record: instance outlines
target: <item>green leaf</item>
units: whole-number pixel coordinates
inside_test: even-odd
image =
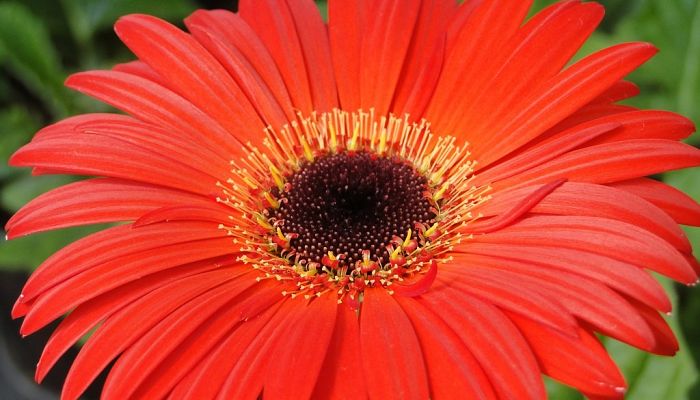
[[[47,105],[56,118],[68,115],[71,109],[71,100],[67,90],[63,86],[64,73],[47,31],[41,20],[37,19],[23,4],[7,2],[0,5],[0,53],[12,74]]]
[[[52,254],[61,248],[72,242],[91,233],[96,231],[100,227],[78,227],[56,231],[46,232],[15,239],[9,241],[4,239],[5,233],[2,234],[3,238],[0,243],[0,268],[7,270],[21,270],[32,271],[42,262]]]
[[[5,185],[0,194],[0,201],[5,209],[9,210],[14,212],[31,200],[41,194],[49,190],[66,184],[75,180],[71,176],[57,175],[31,176],[27,170],[25,169],[19,178]]]
[[[110,29],[116,20],[121,16],[134,13],[141,13],[155,15],[161,18],[178,22],[196,9],[196,5],[190,0],[170,0],[166,2],[133,0],[61,0],[76,41],[83,44],[91,40],[95,33],[104,29]]]
[[[0,111],[0,179],[5,179],[17,170],[11,168],[7,165],[7,161],[12,153],[25,143],[28,142],[31,135],[38,127],[37,121],[30,116],[26,109],[16,106]]]

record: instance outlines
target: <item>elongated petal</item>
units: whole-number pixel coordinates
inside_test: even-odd
[[[620,295],[607,287],[596,282],[576,275],[561,272],[555,274],[539,271],[531,271],[527,269],[527,264],[514,262],[503,262],[496,260],[470,258],[474,265],[470,270],[463,272],[465,281],[472,277],[475,281],[488,280],[509,280],[518,281],[521,286],[537,291],[544,296],[556,298],[568,311],[579,318],[588,322],[597,330],[607,335],[645,350],[653,348],[654,344],[653,333],[650,328],[629,303]]]
[[[164,87],[154,82],[137,76],[115,71],[91,71],[71,75],[66,81],[66,86],[101,100],[141,120],[161,126],[199,141],[213,149],[222,149],[224,154],[231,156],[242,153],[239,146],[242,142],[227,132],[222,125],[204,113],[184,98]]]
[[[614,398],[622,398],[626,388],[624,379],[612,360],[594,335],[584,329],[579,330],[580,339],[564,336],[523,318],[515,316],[510,316],[529,343],[544,373],[554,378],[588,393]]]
[[[360,345],[360,331],[358,318],[355,312],[344,304],[338,306],[335,326],[322,369],[323,377],[317,381],[312,398],[344,399],[349,398],[367,398],[367,390],[364,375],[362,369],[362,359],[359,351]]]
[[[404,398],[429,398],[429,390],[424,361],[418,339],[408,318],[395,300],[382,289],[366,291],[360,321],[360,339],[363,369],[370,399],[383,399],[395,397]]]
[[[360,86],[361,108],[366,109],[374,108],[379,114],[386,114],[389,110],[404,63],[412,61],[406,58],[420,8],[420,1],[412,0],[406,0],[399,2],[381,0],[366,3],[365,14],[374,16],[365,21],[360,56],[362,63],[360,70]]]
[[[499,182],[493,185],[499,187],[514,187],[529,184],[548,182],[558,178],[567,178],[571,181],[577,181],[595,183],[608,183],[636,178],[657,173],[700,165],[700,150],[686,144],[673,141],[656,139],[623,141],[587,147],[570,152],[565,155],[508,179]]]
[[[225,237],[227,232],[216,228],[216,224],[202,222],[172,222],[165,224],[156,224],[138,229],[134,229],[129,225],[116,226],[88,236],[69,245],[55,253],[39,266],[35,272],[29,279],[23,288],[21,300],[28,301],[57,284],[96,265],[135,253],[198,240]]]
[[[170,268],[196,261],[232,253],[231,239],[225,238],[219,238],[194,242],[190,242],[185,246],[177,245],[158,248],[153,250],[130,254],[96,266],[65,281],[50,289],[42,295],[32,307],[23,321],[21,332],[26,335],[36,331],[72,308],[86,301],[121,285],[135,280],[143,276]]]
[[[278,2],[269,0],[254,1],[244,0],[239,3],[240,15],[249,25],[266,46],[275,61],[295,107],[305,113],[309,113],[314,110],[314,102],[312,85],[310,82],[312,70],[306,66],[302,41],[298,32],[289,4],[285,1]],[[322,75],[322,79],[329,77]],[[316,17],[320,19],[320,15]]]
[[[470,2],[461,8],[466,8],[458,18],[465,18],[455,35],[455,39],[450,47],[449,35],[443,71],[437,84],[433,98],[426,112],[426,116],[435,125],[435,129],[438,133],[461,135],[467,133],[457,127],[456,116],[466,117],[464,113],[456,111],[465,108],[469,100],[473,98],[484,85],[491,81],[499,67],[516,44],[510,41],[525,17],[532,1],[502,0],[498,1]],[[460,93],[459,97],[454,96],[455,91]]]
[[[460,337],[465,346],[470,350],[480,364],[499,398],[546,399],[546,394],[536,361],[528,345],[518,330],[500,309],[466,294],[451,290],[437,288],[417,300],[434,310],[439,310],[439,315]]]
[[[656,53],[656,49],[651,45],[642,43],[632,43],[609,48],[592,55],[572,66],[557,76],[540,92],[523,98],[518,106],[513,105],[512,110],[518,110],[517,114],[506,116],[482,130],[491,132],[487,140],[479,143],[479,147],[484,149],[484,153],[477,155],[483,167],[522,145],[563,119],[577,109],[593,99],[608,87],[643,63]]]
[[[611,183],[610,186],[630,192],[650,202],[663,210],[678,223],[687,225],[700,226],[700,204],[696,201],[684,193],[664,183],[648,178],[639,178],[624,181]]]
[[[10,164],[14,166],[30,166],[38,168],[46,168],[56,173],[107,176],[115,178],[134,179],[142,182],[167,186],[183,190],[206,195],[212,192],[216,187],[217,178],[165,155],[139,147],[122,140],[96,135],[85,135],[71,138],[57,137],[27,144],[11,157]]]
[[[191,299],[236,277],[230,270],[223,269],[201,274],[194,278],[183,279],[162,287],[137,300],[110,317],[91,337],[89,341],[85,344],[72,366],[63,387],[62,398],[75,399],[85,390],[90,383],[108,363],[174,310]]]
[[[470,295],[492,303],[502,309],[509,310],[565,333],[573,334],[577,322],[570,311],[554,298],[542,295],[538,291],[524,288],[516,283],[504,280],[492,279],[460,279],[459,270],[468,267],[470,261],[456,255],[455,266],[441,276],[440,281],[445,285],[450,286]]]
[[[357,84],[360,80],[360,71],[363,66],[359,63],[362,45],[363,26],[365,22],[363,1],[351,0],[331,0],[328,4],[328,31],[333,67],[337,82],[337,87],[340,104],[345,110],[356,110],[360,108],[361,100],[361,87]]]
[[[133,395],[140,384],[148,380],[150,374],[158,375],[163,372],[155,370],[171,353],[177,352],[178,347],[194,332],[201,329],[206,329],[206,325],[214,323],[221,315],[230,313],[231,309],[235,309],[235,304],[229,304],[257,281],[244,276],[208,290],[199,296],[189,301],[167,316],[142,336],[122,354],[112,368],[103,389],[103,395],[107,397],[120,398],[127,398]],[[158,390],[167,392],[169,388],[163,388],[149,383],[151,392]],[[226,321],[230,324],[236,322],[235,318],[230,318]],[[210,337],[197,343],[203,346]],[[221,310],[225,305],[229,306],[227,310]]]
[[[572,182],[567,182],[558,188],[531,209],[531,213],[560,215],[587,216],[608,218],[629,223],[644,229],[662,238],[684,253],[689,254],[691,250],[691,246],[684,232],[678,227],[677,223],[661,210],[644,199],[621,190],[602,185]],[[532,191],[531,187],[504,192],[494,196],[493,200],[478,209],[485,216],[496,216],[508,210]]]
[[[269,366],[264,391],[265,395],[274,398],[307,398],[312,394],[317,379],[323,379],[321,374],[323,361],[327,353],[335,325],[338,304],[335,296],[329,294],[312,300],[306,308],[296,307],[292,316],[295,320],[293,324],[294,330],[285,338],[296,345],[292,346],[282,346],[281,351],[274,354],[276,361]]]
[[[456,333],[432,311],[417,301],[404,297],[398,297],[397,301],[409,317],[419,339],[425,360],[430,382],[431,398],[436,399],[449,399],[458,393],[466,398],[475,399],[496,399],[496,396],[487,377],[485,376],[481,367],[474,357],[463,344]]]
[[[185,22],[194,35],[224,66],[233,76],[242,79],[237,83],[244,89],[250,92],[251,99],[255,99],[254,104],[259,108],[265,109],[265,103],[253,92],[269,90],[276,102],[289,119],[294,117],[292,102],[288,90],[271,54],[253,30],[239,15],[223,10],[214,10],[208,11],[198,10],[187,18]],[[256,82],[244,82],[239,74],[244,72],[245,65],[238,66],[230,64],[237,59],[250,65],[250,73],[259,75],[264,83],[261,88]],[[203,37],[203,33],[207,34],[208,38]],[[230,53],[227,57],[226,52]]]
[[[140,59],[148,64],[165,79],[172,88],[218,122],[232,134],[240,138],[253,139],[257,137],[264,125],[240,89],[222,67],[195,39],[164,21],[151,16],[141,15],[122,17],[115,25],[115,30],[121,39]]]
[[[220,267],[225,260],[230,263],[234,261],[230,256],[228,261],[224,258],[198,262],[167,270],[159,273],[153,274],[115,289],[100,296],[87,303],[81,304],[64,319],[52,334],[43,351],[36,370],[35,379],[40,383],[61,355],[99,323],[121,308],[135,300],[160,287],[165,286],[177,280],[202,273]]]
[[[240,318],[243,322],[237,325],[204,360],[192,368],[186,376],[174,387],[171,397],[176,398],[215,398],[227,378],[243,352],[250,347],[251,342],[258,336],[279,308],[281,301],[278,286],[264,282],[255,287],[266,286],[249,298],[249,302],[256,298],[259,303],[258,312],[244,318]],[[244,302],[237,311],[248,306]],[[169,370],[177,369],[169,366]]]
[[[474,241],[478,243],[507,243],[523,245],[537,245],[548,246],[554,243],[563,248],[582,250],[627,262],[659,272],[682,282],[693,283],[697,277],[689,264],[679,252],[662,239],[638,227],[622,222],[595,217],[537,216],[525,219],[501,231],[485,235],[475,236]]]
[[[608,257],[588,252],[554,246],[531,246],[519,244],[491,244],[481,243],[458,251],[466,251],[462,254],[491,256],[498,260],[502,266],[508,265],[512,260],[526,262],[533,271],[547,271],[552,274],[556,274],[561,270],[580,275],[600,282],[643,303],[663,312],[669,312],[671,308],[671,302],[658,281],[640,267]],[[529,311],[535,311],[541,307],[556,312],[556,308],[549,304],[552,300],[543,301],[537,300],[538,306],[527,307],[528,301],[518,301],[518,305]],[[510,291],[506,294],[508,298],[515,299],[521,296],[517,283],[513,283]],[[500,282],[493,285],[503,287],[504,283]],[[483,298],[488,298],[488,292],[484,292]],[[491,297],[495,304],[498,297]],[[525,316],[535,319],[527,314],[520,312]],[[515,309],[509,308],[513,312],[519,312]],[[467,266],[469,261],[463,261]],[[470,291],[475,291],[469,286]]]

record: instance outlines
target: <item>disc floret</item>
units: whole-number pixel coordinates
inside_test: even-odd
[[[231,224],[221,225],[242,248],[241,261],[262,272],[259,279],[276,279],[290,283],[284,295],[312,297],[335,291],[340,300],[359,307],[363,290],[380,286],[390,292],[411,292],[435,278],[437,265],[447,259],[449,250],[462,239],[459,228],[474,220],[469,210],[485,199],[484,189],[472,186],[473,164],[465,147],[457,146],[453,137],[434,137],[426,121],[410,122],[408,117],[377,117],[371,112],[336,111],[303,117],[276,131],[268,127],[262,150],[251,146],[247,158],[233,161],[232,177],[221,186],[222,194],[217,200],[232,208]]]

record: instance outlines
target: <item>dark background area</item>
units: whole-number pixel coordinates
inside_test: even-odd
[[[11,153],[29,140],[35,131],[43,126],[71,115],[88,112],[112,111],[109,107],[63,88],[63,81],[70,73],[92,69],[108,69],[116,63],[130,61],[133,57],[117,38],[110,27],[120,15],[137,12],[157,15],[182,27],[181,20],[196,8],[221,8],[236,10],[235,1],[209,0],[170,0],[162,2],[142,0],[0,0],[0,225],[4,225],[10,215],[29,200],[50,189],[68,183],[74,178],[58,176],[30,177],[28,171],[8,168],[6,160]],[[616,43],[634,40],[650,41],[661,49],[661,54],[630,77],[642,88],[642,95],[628,102],[639,107],[672,110],[690,117],[697,124],[700,120],[700,7],[698,0],[602,0],[608,13],[601,27],[580,53],[585,54]],[[23,340],[18,333],[21,321],[12,321],[9,316],[11,308],[30,272],[55,250],[94,230],[89,227],[40,234],[0,244],[0,400],[55,399],[78,347],[63,357],[40,387],[33,383],[34,366],[55,324]],[[700,354],[700,290],[674,285],[664,280],[664,285],[673,293],[677,303],[670,321],[683,340],[681,353],[673,358],[652,357],[613,341],[605,342],[629,380],[629,400],[684,399],[700,398],[697,367]],[[700,199],[700,171],[696,168],[658,177]],[[548,381],[551,399],[579,399],[579,394]],[[85,399],[97,399],[104,373],[85,395]],[[700,247],[699,229],[687,229],[696,249]],[[535,10],[551,4],[551,0],[535,1]],[[689,141],[696,146],[700,141],[696,133]],[[319,1],[320,8],[325,11],[325,2]]]

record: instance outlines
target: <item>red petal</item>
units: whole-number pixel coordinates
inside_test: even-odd
[[[190,102],[162,86],[140,77],[115,71],[92,71],[71,75],[66,81],[66,86],[80,91],[94,97],[128,113],[141,120],[171,130],[175,133],[189,137],[207,147],[231,156],[242,154],[241,142],[237,140],[231,140],[232,136],[216,121],[191,104]]]
[[[642,349],[653,348],[654,338],[650,328],[629,303],[620,295],[606,286],[580,276],[568,273],[530,270],[528,264],[494,259],[470,257],[471,266],[461,273],[463,283],[473,279],[478,282],[484,280],[517,282],[521,286],[538,292],[544,296],[557,299],[569,312],[594,326],[598,331]]]
[[[285,339],[287,334],[293,330],[295,320],[291,316],[296,308],[306,306],[301,299],[288,299],[283,302],[279,310],[245,349],[238,359],[219,392],[217,398],[228,399],[254,400],[260,397],[266,378],[267,366],[276,361],[275,354],[284,347],[289,346]]]
[[[28,280],[23,289],[21,297],[24,302],[28,302],[46,290],[67,279],[91,267],[118,257],[126,256],[132,253],[174,244],[180,244],[203,239],[228,236],[225,230],[217,229],[216,224],[201,222],[173,222],[166,224],[159,224],[134,230],[130,225],[116,226],[91,235],[70,244],[52,255],[38,267]]]
[[[658,311],[633,299],[628,297],[628,301],[635,307],[636,311],[646,322],[652,331],[655,340],[653,346],[644,350],[655,354],[670,356],[675,355],[679,349],[679,344],[673,331],[664,318],[660,315]]]
[[[613,220],[594,217],[538,216],[527,218],[498,232],[475,236],[473,240],[477,243],[508,243],[522,245],[532,245],[551,246],[554,242],[559,247],[586,251],[648,268],[684,283],[692,283],[698,278],[688,263],[679,252],[662,239],[636,226]]]
[[[326,294],[312,300],[307,307],[295,307],[292,311],[290,326],[291,330],[283,337],[286,342],[274,355],[276,361],[269,364],[264,390],[265,396],[272,398],[289,398],[304,399],[310,397],[318,380],[324,380],[328,371],[323,371],[321,367],[328,351],[333,351],[329,347],[335,324],[338,307],[336,295]]]
[[[620,182],[611,183],[610,186],[630,192],[650,202],[663,210],[673,218],[678,223],[686,225],[700,226],[700,204],[689,196],[682,192],[664,183],[648,178],[639,178]]]
[[[360,351],[360,342],[358,318],[356,312],[344,305],[337,307],[337,318],[324,363],[321,369],[323,376],[317,380],[315,389],[312,398],[317,399],[354,399],[367,398],[367,392],[365,380],[362,371],[362,363]]]
[[[364,300],[361,311],[360,320],[360,336],[363,370],[370,398],[382,399],[397,398],[415,398],[426,399],[430,396],[424,361],[418,339],[408,318],[404,312],[392,297],[383,289],[369,289],[364,292]]]
[[[154,82],[162,86],[167,86],[167,82],[163,80],[163,78],[147,64],[141,61],[138,60],[134,61],[118,64],[113,67],[112,70],[129,74],[137,76]]]
[[[154,17],[143,15],[130,15],[119,19],[115,25],[115,30],[120,38],[139,58],[150,66],[178,93],[187,99],[218,122],[233,135],[245,140],[255,140],[263,130],[264,124],[259,118],[254,108],[247,100],[243,93],[220,64],[192,37],[166,22]]]
[[[612,219],[629,223],[644,229],[662,238],[684,253],[689,254],[692,248],[686,236],[673,219],[657,207],[641,198],[624,191],[601,185],[572,182],[567,182],[536,205],[531,211],[532,213],[562,215],[600,217]],[[502,215],[533,190],[529,187],[508,191],[492,194],[493,198],[478,209],[478,213],[488,216]]]
[[[134,145],[123,140],[97,135],[81,135],[69,138],[57,137],[31,142],[20,149],[11,157],[10,164],[14,166],[29,166],[48,169],[53,173],[105,176],[132,180],[175,188],[195,193],[206,195],[216,190],[217,177],[213,177],[191,166],[191,163],[179,161],[166,155]]]
[[[246,319],[223,339],[218,347],[212,350],[210,355],[190,370],[187,376],[180,381],[171,393],[171,397],[175,399],[212,399],[216,397],[226,379],[230,376],[231,371],[238,361],[241,355],[261,333],[272,317],[277,311],[282,300],[279,287],[268,285],[266,290],[257,293],[255,297],[263,299],[265,305],[261,309],[261,314]],[[168,369],[179,369],[177,363]]]
[[[550,140],[545,141],[514,155],[476,175],[475,180],[476,185],[484,184],[499,181],[525,172],[537,166],[561,156],[578,147],[612,130],[619,128],[620,124],[616,122],[603,122],[595,120],[590,123],[578,125],[563,132]]]
[[[283,90],[277,97],[267,85],[261,72],[257,71],[251,61],[236,47],[235,43],[241,43],[240,37],[232,40],[229,36],[235,36],[230,31],[236,31],[236,27],[240,27],[246,32],[254,36],[249,27],[236,15],[225,11],[209,11],[199,10],[186,19],[187,26],[197,40],[212,53],[241,88],[250,102],[254,105],[266,123],[276,128],[288,123],[287,114],[292,118],[291,112],[293,108],[280,77],[273,64],[272,68],[276,73],[273,77],[278,78]],[[231,20],[231,24],[225,24],[225,19]]]
[[[135,228],[156,223],[174,221],[207,221],[224,224],[229,222],[230,213],[219,207],[214,202],[209,205],[187,206],[168,206],[159,208],[145,213],[137,220],[132,224]]]
[[[686,144],[673,141],[656,139],[638,139],[611,143],[587,147],[573,151],[521,174],[498,182],[492,185],[497,189],[514,187],[548,182],[560,178],[566,178],[571,181],[575,181],[595,183],[608,183],[645,176],[667,171],[700,165],[700,150]]]
[[[475,128],[472,132],[491,132],[483,140],[478,142],[478,147],[486,150],[477,156],[482,168],[521,146],[553,126],[604,91],[610,86],[636,68],[655,54],[656,50],[652,45],[640,43],[628,43],[603,50],[578,62],[554,78],[539,91],[535,91],[519,100],[520,103],[507,105],[508,114],[496,113],[492,118],[494,125]],[[473,142],[476,148],[477,143]]]
[[[328,30],[333,66],[337,82],[337,87],[340,103],[343,109],[352,111],[360,108],[360,74],[362,66],[359,61],[361,52],[363,25],[365,23],[363,2],[355,0],[331,0],[328,4]]]
[[[542,294],[537,290],[522,287],[515,282],[499,279],[489,279],[482,277],[476,279],[472,277],[467,278],[460,275],[460,270],[470,264],[463,264],[457,261],[454,268],[450,268],[440,276],[439,281],[443,285],[451,287],[462,293],[477,297],[502,309],[514,312],[567,334],[574,334],[578,323],[568,310],[559,303],[557,299]]]
[[[488,233],[497,231],[512,224],[533,209],[539,203],[567,181],[564,179],[560,179],[541,186],[524,196],[515,204],[513,208],[504,212],[497,216],[482,223],[479,221],[465,228],[471,233]]]
[[[457,10],[456,2],[449,0],[439,0],[435,1],[422,1],[413,35],[406,57],[401,76],[398,82],[391,111],[398,115],[410,114],[415,120],[421,117],[430,100],[439,78],[443,63],[445,51],[445,23],[452,19]]]
[[[124,180],[105,178],[103,179],[92,179],[74,183],[57,188],[34,199],[17,212],[7,223],[8,238],[14,238],[42,231],[72,226],[108,222],[134,220],[149,211],[172,204],[213,203],[211,199],[182,191]]]
[[[546,399],[546,394],[537,363],[529,347],[518,330],[499,309],[487,303],[465,294],[446,288],[442,290],[436,289],[417,299],[439,315],[458,335],[480,364],[499,398],[518,399]]]
[[[404,63],[413,61],[406,59],[420,9],[420,0],[404,0],[400,2],[379,0],[381,1],[365,2],[364,14],[371,17],[364,19],[365,27],[362,38],[360,58],[352,61],[356,63],[361,61],[360,73],[360,87],[361,107],[366,110],[373,108],[378,115],[385,115],[389,111],[397,86]]]
[[[397,283],[391,286],[390,288],[396,295],[406,297],[416,297],[428,291],[435,280],[438,272],[438,264],[433,260],[427,272],[416,280],[408,284]]]
[[[295,108],[308,116],[314,109],[314,100],[310,81],[311,75],[305,64],[302,42],[289,6],[286,2],[267,0],[244,0],[239,2],[239,14],[250,26],[268,49],[284,81]]]
[[[220,262],[229,262],[236,261],[223,258],[219,260],[209,260],[190,264],[151,275],[122,286],[93,299],[89,302],[80,305],[64,319],[52,334],[43,351],[37,367],[35,378],[40,383],[48,372],[63,353],[100,322],[124,306],[152,291],[182,278],[202,273],[220,267]]]
[[[465,134],[465,130],[457,128],[457,120],[470,118],[461,111],[468,107],[471,100],[494,78],[507,56],[512,53],[515,44],[511,39],[522,23],[533,1],[495,1],[467,2],[458,13],[457,17],[460,21],[453,29],[453,34],[448,34],[447,51],[442,71],[434,95],[426,112],[427,119],[431,122],[435,131],[442,134],[454,134],[458,136]]]
[[[583,329],[579,330],[580,339],[562,335],[525,318],[513,315],[508,315],[518,327],[529,343],[544,373],[559,381],[591,394],[621,398],[626,388],[625,381],[613,361],[593,334]]]
[[[61,283],[42,294],[33,305],[24,320],[21,330],[22,335],[31,334],[66,312],[82,303],[119,286],[156,272],[193,262],[233,253],[235,248],[230,238],[218,238],[192,242],[188,242],[186,246],[180,244],[161,247],[117,258],[91,268]]]
[[[500,259],[504,265],[513,260],[527,263],[533,271],[548,271],[553,274],[564,271],[582,276],[602,283],[617,291],[628,295],[656,309],[666,312],[671,311],[671,303],[663,288],[654,277],[640,267],[596,254],[588,252],[558,247],[554,245],[544,246],[532,246],[513,244],[491,244],[481,243],[468,246],[463,250],[472,255],[483,255]],[[517,284],[513,283],[513,289],[517,291]]]
[[[187,370],[185,362],[178,364],[180,370],[171,375],[166,375],[173,370],[159,367],[168,360],[169,356],[177,357],[177,353],[187,353],[191,356],[200,351],[199,347],[211,347],[216,339],[238,322],[236,304],[240,296],[245,296],[245,291],[257,283],[253,276],[245,276],[226,282],[219,286],[213,287],[179,307],[141,336],[122,354],[111,369],[101,395],[106,398],[128,398],[135,395],[139,385],[146,384],[144,390],[138,392],[141,398],[160,398],[168,392]],[[185,342],[191,334],[199,334],[217,323],[223,327],[189,346]],[[255,295],[254,292],[247,295]]]
[[[452,399],[457,394],[463,398],[474,399],[497,399],[491,384],[485,375],[479,363],[467,349],[454,331],[435,314],[421,303],[413,299],[402,297],[396,297],[397,301],[409,317],[419,339],[422,349],[430,382],[431,394],[430,399]]]
[[[621,80],[610,87],[604,92],[593,100],[590,104],[600,104],[613,103],[637,96],[640,92],[639,87],[632,82]]]
[[[133,302],[108,318],[98,330],[94,333],[83,347],[74,362],[69,372],[63,387],[62,398],[72,399],[77,398],[108,363],[151,329],[173,311],[193,298],[236,277],[230,269],[222,269],[201,274],[183,279],[162,287]]]
[[[232,74],[232,68],[239,72],[244,72],[229,63],[234,60],[228,57],[224,58],[224,53],[232,53],[241,55],[233,57],[249,63],[250,67],[245,69],[261,78],[264,83],[259,85],[256,80],[249,82],[244,82],[242,78],[238,83],[243,89],[250,92],[250,98],[256,98],[255,104],[264,109],[264,103],[259,95],[253,95],[254,92],[270,91],[282,112],[286,113],[288,119],[295,119],[294,108],[283,79],[272,56],[265,45],[253,30],[239,15],[223,10],[214,10],[210,11],[198,10],[185,20],[186,24],[198,40],[202,41],[208,48]],[[203,34],[209,38],[204,40]],[[262,113],[267,116],[271,113]]]

